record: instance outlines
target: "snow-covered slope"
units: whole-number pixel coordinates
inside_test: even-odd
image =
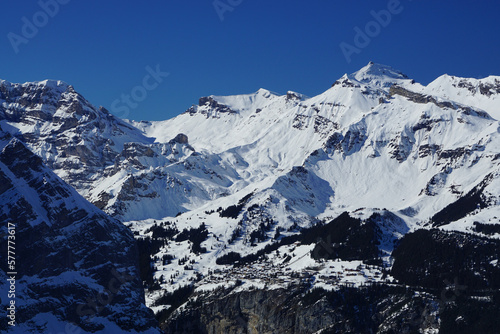
[[[438,96],[468,105],[474,106],[487,112],[496,119],[500,119],[500,76],[491,76],[482,79],[466,78],[462,78],[454,76],[444,75],[431,82],[428,86],[422,88],[422,92]]]

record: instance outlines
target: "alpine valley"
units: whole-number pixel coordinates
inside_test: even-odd
[[[312,98],[292,91],[283,96],[264,89],[246,95],[201,97],[198,103],[173,119],[158,122],[121,120],[102,107],[96,108],[71,86],[58,80],[18,84],[0,80],[0,204],[2,261],[0,268],[2,308],[7,309],[9,284],[7,262],[8,224],[16,224],[16,327],[8,326],[9,318],[0,319],[0,330],[10,333],[60,333],[72,326],[74,333],[496,333],[500,324],[500,76],[475,79],[443,75],[425,87],[391,67],[370,62],[367,66],[334,82],[330,89]]]

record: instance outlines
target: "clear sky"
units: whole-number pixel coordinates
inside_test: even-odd
[[[70,83],[93,104],[105,106],[119,116],[137,120],[161,120],[173,117],[195,104],[200,96],[250,93],[264,88],[283,94],[290,90],[313,96],[327,90],[335,80],[366,65],[370,60],[391,66],[424,84],[445,73],[465,77],[481,77],[500,74],[500,0],[467,1],[459,0],[399,0],[360,0],[352,1],[314,0],[305,1],[291,0],[165,0],[161,1],[75,0],[3,1],[0,13],[0,78],[12,82],[20,82],[56,79]],[[377,24],[371,11],[378,13],[383,10],[390,15],[381,15]],[[368,31],[368,39],[357,36],[356,27],[364,34]],[[132,93],[134,97],[125,102],[122,97]],[[156,80],[148,73],[161,71]]]

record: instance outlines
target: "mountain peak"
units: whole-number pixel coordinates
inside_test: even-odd
[[[0,79],[0,84],[1,86],[12,87],[36,87],[52,89],[56,89],[60,91],[64,91],[68,89],[68,87],[72,87],[63,81],[57,80],[52,80],[46,79],[48,80],[30,82],[20,83],[14,83],[4,80]]]
[[[268,97],[269,97],[274,94],[270,91],[266,89],[262,88],[260,88],[256,93],[256,95],[260,95],[267,98]]]
[[[400,71],[393,68],[387,65],[379,64],[370,61],[366,66],[348,76],[350,80],[355,80],[362,83],[381,83],[385,86],[395,83],[400,80],[407,80],[409,77]]]
[[[286,96],[287,100],[294,100],[301,101],[306,99],[309,98],[304,95],[303,94],[292,91],[288,91]]]
[[[65,88],[69,87],[69,85],[63,81],[57,80],[52,80],[48,79],[46,80],[35,82],[33,83],[36,85],[44,86],[53,88],[60,87]]]
[[[390,77],[396,79],[409,79],[406,75],[400,71],[395,69],[390,66],[376,63],[370,61],[368,64],[356,72],[351,75],[358,76],[361,80],[365,76],[375,76]]]

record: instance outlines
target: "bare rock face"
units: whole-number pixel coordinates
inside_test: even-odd
[[[0,132],[0,222],[0,249],[6,255],[10,232],[15,226],[15,267],[7,267],[7,261],[2,261],[0,266],[2,309],[6,308],[9,301],[4,298],[9,287],[6,280],[9,272],[16,271],[16,328],[22,332],[44,332],[49,328],[64,332],[69,324],[73,329],[88,332],[101,330],[128,331],[155,333],[155,320],[152,313],[145,305],[137,262],[137,248],[131,232],[119,222],[111,218],[88,202],[44,165],[41,159],[28,150],[20,141]],[[7,318],[0,319],[0,329],[7,329]]]
[[[465,79],[453,84],[454,88],[455,87],[466,89],[470,92],[474,94],[474,95],[478,93],[482,95],[490,96],[496,94],[500,94],[500,80],[496,79],[491,83],[481,83],[476,86],[469,82]]]
[[[174,142],[182,144],[188,144],[188,138],[185,134],[179,133],[173,140]]]
[[[203,97],[199,99],[199,103],[198,106],[201,107],[209,107],[213,109],[217,112],[224,113],[228,113],[232,114],[236,113],[235,111],[231,109],[227,106],[217,101],[212,97]]]

